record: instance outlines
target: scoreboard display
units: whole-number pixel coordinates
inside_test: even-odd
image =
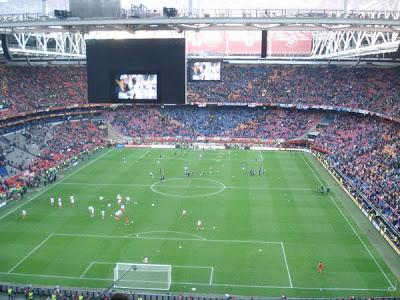
[[[149,103],[172,104],[185,104],[185,39],[130,39],[128,40],[86,40],[87,54],[88,98],[90,103]]]

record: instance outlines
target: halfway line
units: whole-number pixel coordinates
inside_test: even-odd
[[[307,188],[285,188],[263,187],[256,187],[236,186],[225,186],[225,189],[232,189],[255,190],[266,190],[289,191],[315,191],[315,189]],[[60,185],[82,185],[95,186],[121,186],[144,187],[151,187],[151,185],[147,184],[125,183],[93,183],[71,182],[64,182]],[[173,185],[167,184],[162,186],[170,188],[188,188],[209,189],[213,189],[220,188],[217,186],[203,186],[205,185],[200,186],[196,185]]]

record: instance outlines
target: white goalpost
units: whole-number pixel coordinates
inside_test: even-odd
[[[172,265],[146,264],[124,263],[117,263],[114,269],[114,282],[113,287],[119,289],[134,289],[165,290],[169,290],[171,283],[171,273]]]

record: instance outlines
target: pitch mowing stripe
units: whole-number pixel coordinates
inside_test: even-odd
[[[336,201],[332,196],[330,193],[329,196],[332,201],[340,213],[346,221],[347,223],[350,227],[353,232],[357,237],[360,241],[366,250],[386,279],[390,285],[391,288],[394,289],[394,285],[388,277],[387,275],[377,261],[367,246],[353,226],[338,205]],[[314,176],[321,185],[323,184],[313,168],[311,166],[305,159],[303,154],[301,154],[301,156],[305,162],[312,172]]]
[[[92,164],[112,151],[114,149],[110,149],[93,160],[82,166],[66,176],[59,181],[54,184],[49,186],[38,193],[31,198],[25,201],[8,212],[0,217],[0,221],[6,217],[27,204],[34,200],[38,197],[60,184],[65,180],[69,178],[88,166]]]
[[[80,185],[85,186],[83,185],[92,186],[122,186],[143,187],[150,187],[155,184],[150,184],[152,185],[147,184],[125,183],[92,183],[70,182],[64,182],[60,185]],[[232,189],[255,190],[265,190],[288,191],[315,191],[315,189],[307,188],[284,188],[262,187],[257,187],[225,186],[225,189]],[[219,187],[215,186],[208,186],[176,185],[164,185],[164,187],[179,188],[187,188],[210,189],[215,189]],[[178,179],[185,179],[183,177]],[[158,184],[158,181],[154,183]],[[194,179],[199,179],[198,177]],[[177,179],[179,178],[172,178]]]

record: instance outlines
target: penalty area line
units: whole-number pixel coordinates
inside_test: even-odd
[[[291,281],[291,276],[288,264],[286,255],[284,246],[282,242],[281,241],[281,246],[284,259],[286,267],[287,272],[290,285],[291,289],[293,287],[292,280]]]
[[[85,277],[84,276],[92,266],[94,262],[91,262],[81,275],[80,277],[81,279]]]
[[[16,268],[20,265],[30,256],[36,251],[51,238],[54,234],[50,234],[39,244],[34,248],[25,256],[15,265],[8,271],[8,274],[12,273]]]

